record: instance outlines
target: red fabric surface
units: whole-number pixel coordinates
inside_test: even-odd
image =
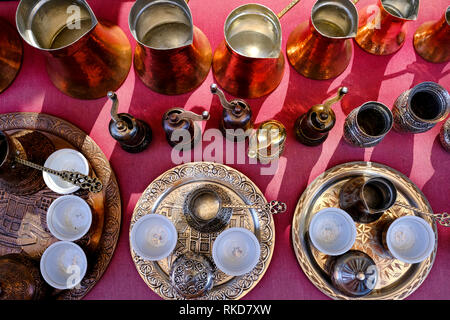
[[[348,69],[338,78],[327,81],[316,81],[307,79],[298,74],[286,62],[284,78],[278,88],[270,95],[259,99],[248,100],[253,110],[256,124],[268,119],[278,119],[289,129],[289,136],[279,169],[275,176],[260,176],[261,165],[230,165],[245,174],[256,183],[268,199],[280,199],[288,204],[288,213],[275,217],[276,233],[275,249],[272,261],[264,277],[244,299],[327,299],[305,276],[298,264],[291,244],[291,227],[294,210],[298,199],[308,184],[325,170],[339,164],[351,161],[374,161],[388,165],[408,176],[426,195],[435,212],[449,210],[450,181],[450,155],[441,148],[438,137],[442,123],[426,133],[417,135],[401,134],[391,131],[380,145],[369,149],[359,149],[347,145],[342,138],[345,115],[366,101],[377,100],[392,108],[397,95],[422,81],[435,81],[450,90],[450,64],[429,64],[414,52],[412,37],[415,30],[423,22],[440,18],[449,4],[449,0],[422,1],[418,20],[410,23],[405,45],[398,53],[385,57],[373,56],[364,52],[354,43],[354,56]],[[203,107],[211,111],[212,117],[205,127],[216,127],[221,111],[220,102],[209,93],[209,87],[213,80],[212,71],[200,88],[190,93],[172,97],[160,95],[147,89],[135,75],[133,67],[124,85],[117,91],[120,102],[119,112],[127,112],[150,123],[154,133],[154,140],[147,151],[132,156],[122,150],[108,134],[110,103],[106,98],[90,101],[72,99],[59,92],[51,83],[46,73],[44,57],[35,49],[25,44],[24,62],[20,73],[12,86],[0,95],[0,113],[27,111],[47,113],[68,120],[89,134],[97,143],[110,160],[119,182],[123,207],[123,221],[118,245],[111,262],[104,275],[85,299],[160,299],[140,278],[130,255],[129,238],[129,223],[135,204],[148,184],[163,172],[173,167],[170,156],[171,150],[165,139],[160,123],[162,114],[170,107],[184,107],[189,110]],[[313,105],[334,94],[340,85],[349,86],[349,92],[340,106],[336,105],[337,124],[323,146],[308,148],[295,141],[292,129],[295,119]],[[450,230],[439,226],[439,244],[435,264],[426,280],[409,299],[450,299]],[[190,4],[194,22],[208,37],[214,49],[223,40],[223,24],[228,14],[236,7],[247,2],[242,0],[192,0]],[[128,14],[133,1],[105,0],[89,0],[90,4],[98,18],[116,22],[125,31],[134,49],[135,42],[128,29]],[[303,0],[281,20],[283,31],[283,53],[289,33],[301,22],[309,18],[314,0]],[[14,24],[17,2],[0,3],[0,15]],[[289,1],[260,0],[259,2],[279,12]],[[357,7],[362,8],[376,0],[361,0]]]

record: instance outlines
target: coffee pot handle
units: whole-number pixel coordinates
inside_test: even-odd
[[[413,207],[400,202],[396,202],[395,205],[411,210],[430,217],[434,220],[441,225],[446,227],[450,227],[450,216],[447,212],[439,213],[435,213],[425,212]]]

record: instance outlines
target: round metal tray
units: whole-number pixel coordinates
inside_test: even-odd
[[[154,262],[144,260],[131,249],[131,254],[136,267],[140,275],[149,287],[162,298],[170,300],[184,298],[172,287],[169,277],[170,266],[179,255],[189,251],[212,256],[212,245],[219,232],[211,233],[200,233],[191,228],[187,223],[182,210],[184,200],[188,192],[204,184],[214,184],[223,190],[231,199],[232,203],[244,205],[267,203],[264,196],[255,184],[243,174],[225,165],[205,162],[196,162],[181,165],[169,170],[160,176],[148,186],[137,203],[131,220],[130,231],[137,220],[144,215],[157,213],[164,215],[173,221],[178,232],[178,242],[173,254],[165,259]],[[252,271],[242,276],[236,277],[229,276],[216,269],[214,273],[214,286],[209,292],[198,298],[207,300],[216,299],[240,299],[255,287],[266,271],[272,258],[275,238],[275,231],[273,217],[269,214],[252,209],[233,209],[231,220],[227,227],[244,227],[254,232],[261,245],[261,254],[259,262]]]
[[[35,130],[43,134],[52,141],[56,149],[71,148],[78,150],[85,156],[90,165],[91,173],[99,178],[103,184],[103,191],[95,194],[80,190],[75,193],[86,200],[92,209],[93,221],[90,231],[81,239],[76,241],[85,251],[88,257],[88,270],[79,287],[69,290],[52,290],[51,297],[56,299],[75,300],[83,298],[102,276],[111,259],[118,240],[121,220],[121,204],[119,188],[114,174],[108,160],[95,142],[80,129],[66,121],[50,115],[34,113],[9,113],[0,115],[0,130],[4,131],[9,134],[22,130]],[[58,240],[51,235],[46,223],[46,212],[51,203],[60,196],[46,187],[33,194],[25,196],[17,196],[9,193],[0,186],[0,255],[11,253],[25,253],[38,261],[46,248]]]
[[[330,257],[320,252],[311,244],[308,233],[309,225],[313,215],[320,210],[327,207],[339,207],[339,192],[344,183],[356,175],[380,176],[388,179],[393,182],[399,192],[397,200],[425,211],[432,212],[430,205],[421,191],[406,176],[387,166],[371,162],[352,162],[336,166],[326,171],[312,182],[303,193],[299,200],[294,214],[292,228],[292,240],[297,259],[304,272],[313,284],[326,295],[334,299],[353,299],[342,294],[333,287],[327,266]],[[407,264],[391,257],[382,246],[381,239],[381,233],[386,224],[398,217],[406,215],[412,215],[416,213],[398,206],[394,206],[383,214],[379,220],[369,224],[357,224],[357,237],[353,249],[362,251],[369,255],[375,262],[379,270],[379,279],[377,285],[369,295],[359,298],[364,300],[377,299],[404,299],[416,290],[423,282],[431,269],[436,255],[437,245],[437,226],[431,217],[419,215],[431,225],[436,235],[435,249],[428,259],[418,264]]]

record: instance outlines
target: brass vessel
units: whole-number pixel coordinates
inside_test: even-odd
[[[244,98],[256,98],[269,94],[278,86],[282,79],[284,72],[284,58],[281,48],[282,35],[280,22],[276,14],[268,8],[259,4],[245,4],[235,9],[228,15],[224,27],[225,38],[219,45],[215,51],[213,59],[213,73],[218,84],[230,94]]]
[[[358,31],[355,40],[362,49],[372,54],[379,55],[387,55],[392,54],[399,50],[405,42],[407,30],[407,22],[416,20],[418,15],[419,7],[419,0],[378,0],[377,6],[374,14],[373,5],[364,8],[359,11],[360,17]]]
[[[130,11],[129,18],[129,25],[131,32],[137,43],[134,55],[134,67],[137,74],[144,84],[152,90],[162,94],[173,95],[186,93],[196,88],[203,82],[210,70],[212,58],[212,51],[209,41],[203,32],[193,25],[192,15],[189,7],[184,0],[137,0]]]
[[[353,52],[351,39],[356,36],[358,21],[358,13],[354,4],[349,0],[317,0],[312,9],[310,21],[305,21],[295,28],[289,36],[287,43],[287,55],[290,63],[296,71],[306,77],[319,80],[330,79],[336,77],[345,71],[350,62]]]
[[[327,138],[329,133],[336,123],[336,116],[331,106],[341,100],[348,91],[348,87],[341,87],[338,91],[338,95],[328,100],[322,104],[316,105],[310,108],[307,113],[300,116],[296,121],[294,125],[295,135],[298,141],[307,146],[317,146],[324,142]]]
[[[260,124],[258,128],[250,138],[249,142],[248,153],[249,158],[257,159],[262,163],[267,163],[273,160],[279,159],[284,151],[287,138],[287,134],[285,126],[280,122],[276,120],[267,120]]]
[[[414,47],[417,53],[424,59],[430,62],[437,63],[444,63],[450,61],[450,6],[448,6],[442,18],[437,21],[432,21],[422,24],[416,31],[414,35]]]
[[[131,66],[131,46],[124,32],[117,26],[105,21],[99,22],[88,4],[85,0],[21,0],[16,13],[17,28],[23,39],[30,45],[38,49],[45,54],[47,61],[47,71],[53,84],[62,92],[75,98],[84,99],[95,99],[106,96],[108,91],[118,89],[126,79]]]
[[[23,53],[23,46],[20,37],[15,29],[4,19],[0,18],[0,44],[1,42],[0,51],[0,94],[9,87],[16,77],[22,65]]]

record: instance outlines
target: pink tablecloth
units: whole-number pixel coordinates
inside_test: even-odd
[[[325,170],[341,163],[360,160],[380,162],[401,171],[421,188],[436,212],[449,209],[450,181],[450,155],[442,149],[437,137],[442,123],[426,133],[418,135],[402,135],[392,131],[379,146],[369,149],[358,149],[345,144],[342,138],[344,116],[352,109],[369,100],[377,100],[391,107],[400,93],[423,81],[435,81],[450,90],[450,64],[430,64],[415,54],[412,43],[413,31],[423,22],[440,18],[448,5],[448,0],[422,1],[418,20],[410,23],[406,44],[397,54],[385,57],[371,56],[354,44],[354,57],[346,72],[337,78],[329,81],[313,81],[300,76],[286,63],[284,79],[279,87],[269,96],[249,101],[254,112],[256,123],[272,118],[282,121],[289,130],[289,139],[278,170],[275,176],[261,176],[259,165],[231,165],[253,179],[268,199],[279,199],[286,202],[289,209],[286,214],[275,217],[276,243],[272,261],[263,279],[245,298],[250,299],[327,299],[305,276],[298,264],[291,243],[291,226],[293,213],[298,199],[308,184]],[[204,83],[196,91],[183,95],[170,97],[157,94],[147,89],[136,76],[132,68],[126,81],[118,91],[121,112],[128,112],[147,121],[153,127],[154,139],[150,148],[141,154],[131,155],[123,151],[108,134],[110,104],[106,98],[90,101],[72,99],[59,92],[51,83],[46,73],[44,59],[36,50],[25,44],[24,63],[19,75],[11,87],[0,96],[0,113],[24,111],[42,112],[63,118],[78,126],[92,137],[110,160],[119,181],[123,206],[123,222],[118,245],[110,265],[101,279],[88,295],[87,299],[159,299],[141,279],[130,256],[129,239],[129,224],[134,207],[142,192],[153,179],[173,166],[170,156],[171,149],[165,139],[160,123],[162,114],[170,107],[184,107],[190,110],[200,106],[211,111],[212,117],[206,128],[215,127],[221,111],[218,100],[209,93],[209,85],[214,81],[211,71]],[[294,140],[292,126],[297,116],[334,93],[340,85],[347,85],[350,91],[340,107],[336,105],[337,123],[328,140],[321,147],[307,148]],[[434,266],[426,281],[409,299],[450,299],[450,230],[439,227],[439,245]],[[223,38],[223,25],[227,15],[236,7],[247,2],[242,0],[192,0],[190,4],[195,25],[204,31],[214,49]],[[98,17],[118,23],[126,33],[134,48],[135,42],[128,29],[128,14],[133,1],[105,0],[89,0],[90,4]],[[309,18],[313,0],[303,0],[282,19],[283,37],[283,52],[289,34],[297,24]],[[1,2],[0,15],[13,23],[18,2]],[[278,12],[290,1],[261,0],[260,2]],[[375,2],[375,0],[360,0],[358,8]]]

